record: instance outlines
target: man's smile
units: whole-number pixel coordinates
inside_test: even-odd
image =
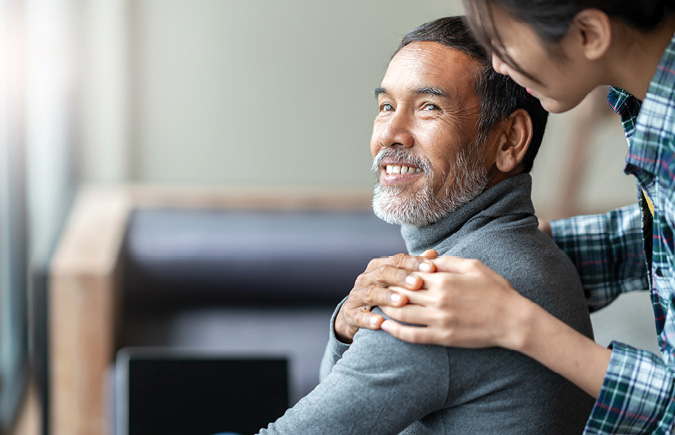
[[[380,182],[385,185],[403,183],[409,182],[413,179],[421,177],[424,175],[424,171],[420,168],[409,163],[395,162],[383,162],[381,165]]]
[[[410,173],[410,174],[423,172],[420,168],[416,168],[411,166],[401,165],[385,165],[385,171],[387,175],[404,175]]]

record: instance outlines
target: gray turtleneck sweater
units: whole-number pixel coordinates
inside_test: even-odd
[[[333,332],[334,313],[331,323],[331,335],[321,367],[322,380],[316,388],[261,433],[266,434],[436,434],[580,434],[595,401],[572,384],[528,357],[502,348],[468,349],[405,343],[380,330],[359,330],[350,346],[339,343]],[[438,223],[422,228],[403,226],[402,233],[410,254],[417,255],[432,247],[441,254],[478,259],[508,280],[515,289],[579,331],[591,338],[592,329],[580,282],[574,267],[552,240],[537,229],[538,224],[530,198],[531,180],[529,174],[519,174],[491,188]]]

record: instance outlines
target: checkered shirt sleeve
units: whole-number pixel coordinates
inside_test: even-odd
[[[643,248],[641,225],[641,213],[638,204],[617,209],[605,214],[580,216],[551,222],[553,240],[571,259],[580,275],[589,309],[595,311],[609,304],[624,292],[649,289],[648,277]]]
[[[600,394],[585,428],[584,434],[671,434],[675,412],[674,389],[675,376],[673,372],[659,357],[647,351],[639,350],[624,344],[611,342],[612,353],[609,365]]]

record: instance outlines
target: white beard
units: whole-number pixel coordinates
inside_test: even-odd
[[[457,155],[450,168],[454,180],[451,186],[447,188],[443,195],[437,198],[429,181],[432,177],[432,171],[431,164],[425,159],[411,155],[402,150],[382,149],[373,161],[373,170],[378,178],[374,189],[373,208],[375,215],[386,222],[399,225],[406,224],[418,227],[423,227],[436,223],[475,198],[483,192],[488,183],[488,172],[482,156],[476,151],[481,146],[477,144],[470,144],[462,149]],[[426,179],[425,186],[417,191],[408,193],[409,186],[383,186],[379,181],[380,161],[386,157],[392,157],[399,161],[422,169]]]

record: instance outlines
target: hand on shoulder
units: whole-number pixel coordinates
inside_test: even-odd
[[[519,313],[533,304],[521,295],[503,278],[479,261],[457,257],[443,256],[432,260],[436,266],[436,273],[418,273],[424,282],[421,289],[413,292],[399,289],[408,299],[408,305],[396,307],[382,307],[383,313],[399,321],[387,320],[382,323],[381,328],[398,338],[408,342],[474,348],[497,346],[514,349],[519,346]],[[398,322],[402,322],[419,326],[404,325]]]
[[[381,258],[373,259],[362,274],[358,276],[348,298],[342,306],[335,320],[335,333],[339,340],[345,343],[350,343],[359,328],[378,329],[384,320],[382,316],[370,312],[374,306],[387,307],[385,306],[396,307],[404,305],[408,302],[408,298],[399,291],[393,290],[394,285],[399,289],[415,291],[423,286],[423,280],[413,272],[419,271],[434,272],[435,265],[429,260],[437,257],[437,252],[430,250],[417,257],[404,254]]]

